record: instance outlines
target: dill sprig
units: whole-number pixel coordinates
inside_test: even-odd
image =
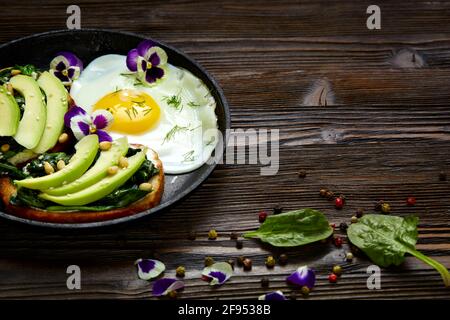
[[[192,150],[188,152],[183,155],[184,160],[182,161],[185,162],[190,162],[194,161],[195,157],[194,156],[194,150]]]
[[[182,108],[182,100],[180,94],[182,92],[180,92],[176,95],[168,96],[164,96],[163,99],[165,102],[166,100],[166,104],[173,107],[178,110],[178,108],[181,112]]]
[[[172,140],[177,134],[177,133],[188,130],[189,129],[188,127],[184,127],[176,125],[169,131],[168,131],[164,139],[162,144],[164,144],[164,143]]]
[[[192,101],[191,101],[187,104],[189,107],[196,108],[194,107],[198,107],[201,105]]]

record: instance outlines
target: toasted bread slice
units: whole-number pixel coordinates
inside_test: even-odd
[[[140,200],[127,207],[115,209],[107,211],[98,212],[80,211],[60,212],[43,210],[34,208],[11,205],[10,200],[17,192],[17,188],[8,177],[0,178],[0,201],[3,202],[4,211],[10,214],[23,218],[45,222],[58,223],[82,223],[104,221],[132,215],[152,208],[158,205],[162,197],[164,186],[164,178],[163,165],[155,151],[150,150],[147,156],[159,170],[159,174],[152,177],[149,181],[153,187],[151,192]],[[139,147],[139,145],[134,145],[134,147]]]

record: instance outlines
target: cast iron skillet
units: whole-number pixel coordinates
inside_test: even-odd
[[[18,64],[33,64],[43,69],[47,69],[50,61],[58,51],[72,51],[82,60],[85,66],[94,59],[102,55],[113,53],[126,55],[129,50],[134,47],[146,37],[130,33],[96,29],[83,29],[81,30],[71,30],[55,31],[38,34],[12,41],[0,46],[0,69]],[[50,223],[21,218],[0,211],[0,216],[12,220],[32,225],[59,228],[90,228],[116,224],[150,215],[178,202],[205,181],[217,164],[206,164],[192,172],[180,175],[166,175],[164,194],[160,203],[157,207],[129,216],[105,221],[85,223],[68,224]],[[225,138],[225,132],[230,126],[230,114],[227,102],[221,89],[213,77],[206,72],[199,64],[180,51],[156,40],[152,39],[167,52],[169,61],[173,65],[185,68],[201,79],[207,85],[216,101],[217,105],[216,110],[219,128]],[[224,150],[221,150],[221,157]]]

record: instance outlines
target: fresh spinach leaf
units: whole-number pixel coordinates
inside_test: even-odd
[[[7,163],[0,162],[0,176],[3,175],[5,175],[13,179],[23,179],[27,177],[27,175],[19,169],[12,165]]]
[[[40,156],[36,159],[32,160],[30,163],[25,166],[25,170],[33,177],[38,177],[46,175],[44,168],[44,162],[47,162],[55,168],[59,160],[63,160],[67,165],[71,157],[65,153],[61,152],[57,153],[48,153]]]
[[[259,229],[255,231],[245,233],[243,237],[254,238],[260,238],[263,242],[267,242],[274,246],[285,247],[299,246],[318,241],[328,238],[332,234],[333,230],[323,213],[312,209],[302,209],[281,214],[269,216]]]
[[[418,236],[417,226],[418,222],[418,217],[402,217],[372,214],[367,214],[360,219],[357,223],[351,224],[347,231],[348,236],[350,241],[367,255],[373,262],[382,267],[386,267],[392,265],[400,265],[404,260],[405,252],[412,255],[436,269],[441,275],[446,286],[450,286],[450,275],[447,269],[440,263],[424,255],[415,249]]]
[[[41,199],[38,197],[39,191],[24,188],[20,188],[19,190],[18,188],[17,194],[10,199],[10,203],[14,205],[20,206],[35,207],[33,208],[45,209],[47,205],[46,201]]]

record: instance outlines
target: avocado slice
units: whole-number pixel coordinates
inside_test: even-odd
[[[93,162],[97,154],[99,146],[98,137],[97,135],[88,135],[78,142],[75,146],[76,152],[67,165],[61,170],[46,176],[35,178],[30,178],[22,180],[16,180],[15,182],[19,187],[23,187],[31,189],[44,190],[51,188],[60,186],[73,181],[83,175]]]
[[[57,188],[45,190],[46,195],[61,196],[77,192],[94,184],[106,177],[108,168],[118,164],[120,157],[126,155],[129,147],[127,138],[125,136],[114,141],[112,147],[106,151],[102,151],[94,166],[91,167],[86,173],[76,180],[66,185]]]
[[[10,83],[14,89],[24,96],[25,102],[24,112],[16,133],[15,133],[14,138],[19,144],[28,149],[32,149],[37,146],[44,132],[47,114],[44,101],[44,97],[37,82],[32,77],[23,75],[16,75],[10,79]]]
[[[108,195],[128,181],[138,170],[146,158],[146,150],[143,150],[128,158],[129,167],[120,169],[115,175],[106,177],[100,181],[78,192],[61,196],[54,196],[44,193],[40,194],[39,197],[65,206],[82,206],[97,201]]]
[[[13,136],[16,132],[19,124],[20,116],[20,110],[18,105],[12,94],[6,90],[3,86],[0,86],[0,136]]]
[[[46,71],[42,73],[37,82],[40,87],[44,92],[46,96],[47,116],[45,126],[45,130],[37,146],[32,150],[36,153],[41,154],[55,146],[62,132],[64,125],[64,116],[68,109],[68,93],[61,81],[55,76]]]

